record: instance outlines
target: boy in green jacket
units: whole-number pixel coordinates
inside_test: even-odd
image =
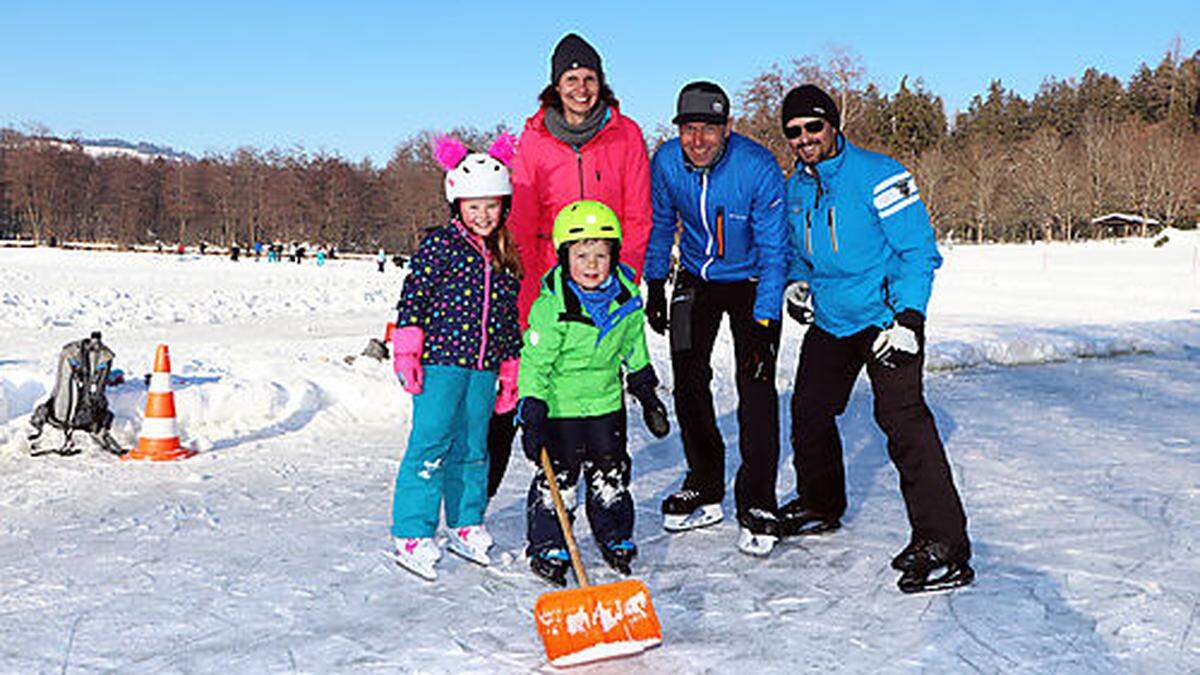
[[[630,267],[617,263],[622,234],[616,214],[602,202],[583,200],[565,206],[555,219],[552,236],[560,261],[544,276],[540,294],[532,306],[522,348],[518,387],[522,397],[517,416],[525,455],[538,466],[529,491],[527,506],[527,551],[533,572],[553,583],[564,586],[570,563],[540,459],[541,448],[546,448],[567,508],[574,510],[576,485],[582,472],[585,478],[587,517],[606,563],[627,576],[637,548],[632,541],[634,510],[629,490],[631,460],[626,447],[626,416],[621,371],[625,367],[629,392],[639,400],[648,429],[659,439],[670,431],[666,408],[654,392],[658,382],[645,345],[643,305]]]

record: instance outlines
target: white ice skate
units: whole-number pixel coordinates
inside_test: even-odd
[[[486,567],[491,563],[487,551],[493,544],[493,539],[482,524],[466,527],[450,528],[448,532],[449,536],[447,546],[448,550],[470,561]]]
[[[678,532],[705,527],[721,522],[724,517],[723,509],[720,503],[702,505],[688,513],[680,514],[663,514],[663,528],[670,532]]]
[[[394,550],[385,553],[388,557],[407,570],[431,582],[438,578],[434,566],[441,556],[441,551],[432,538],[410,538],[394,537]]]
[[[779,537],[767,534],[755,533],[743,526],[740,530],[738,545],[739,550],[746,554],[758,557],[766,557],[771,553]]]

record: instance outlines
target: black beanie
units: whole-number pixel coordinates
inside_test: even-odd
[[[600,82],[603,83],[604,79],[600,55],[586,40],[574,33],[569,33],[560,40],[553,51],[551,59],[551,85],[557,85],[562,75],[569,70],[582,67],[591,69],[595,71]]]
[[[811,84],[806,84],[789,90],[783,101],[781,113],[781,125],[786,126],[788,121],[798,117],[822,118],[829,122],[835,129],[840,128],[840,114],[834,101],[823,89]]]

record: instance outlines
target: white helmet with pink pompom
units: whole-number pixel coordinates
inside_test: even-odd
[[[486,153],[471,153],[459,139],[446,135],[435,138],[433,151],[435,159],[447,172],[444,183],[447,201],[453,204],[457,199],[488,197],[503,197],[512,195],[512,188],[508,166],[515,154],[515,138],[507,132],[500,135]]]

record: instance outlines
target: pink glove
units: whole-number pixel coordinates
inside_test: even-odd
[[[420,360],[423,351],[424,335],[423,330],[416,326],[407,326],[393,331],[392,335],[393,351],[393,365],[394,371],[401,381],[405,391],[411,394],[420,394],[423,389],[423,370]]]
[[[516,406],[519,398],[517,385],[520,359],[516,358],[502,362],[499,368],[498,382],[499,388],[494,408],[495,413],[502,414],[512,411]]]

